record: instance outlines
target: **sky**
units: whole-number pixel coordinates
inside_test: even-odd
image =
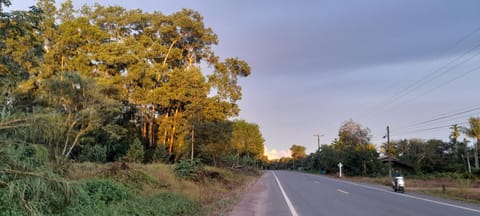
[[[292,144],[306,146],[307,153],[317,150],[317,134],[321,134],[321,144],[330,144],[337,137],[340,126],[350,119],[371,130],[372,142],[378,146],[385,141],[386,127],[390,127],[391,139],[396,140],[405,138],[440,139],[447,140],[450,132],[448,128],[451,124],[467,122],[470,116],[479,117],[480,46],[480,1],[474,0],[422,0],[365,0],[361,1],[333,0],[263,0],[202,0],[171,0],[144,0],[140,1],[124,0],[73,0],[75,8],[85,4],[119,5],[131,9],[139,8],[145,11],[160,11],[166,15],[185,8],[197,10],[204,18],[205,24],[218,35],[219,44],[213,48],[219,57],[238,57],[248,62],[252,69],[252,75],[240,81],[244,94],[239,104],[241,111],[239,118],[258,124],[265,140],[266,152],[270,159],[290,155],[288,150]],[[11,10],[24,9],[36,2],[32,0],[12,0]]]

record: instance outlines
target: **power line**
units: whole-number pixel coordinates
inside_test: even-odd
[[[450,70],[447,70],[442,73],[441,72],[443,69],[454,63],[470,53],[480,47],[480,43],[468,50],[461,55],[450,61],[448,63],[441,66],[432,72],[423,77],[395,94],[391,99],[387,101],[383,101],[374,106],[373,105],[373,109],[368,109],[372,113],[367,117],[371,117],[371,115],[375,114],[379,109],[387,107],[382,104],[387,104],[387,106],[411,93],[413,91],[419,88],[425,84],[430,82],[442,76],[452,69],[452,68],[462,64],[472,59],[473,57],[465,61],[450,68]],[[447,50],[447,54],[453,50],[457,47],[462,43],[479,31],[480,31],[480,27],[477,27],[472,31],[467,34],[458,40],[451,48]]]
[[[398,134],[393,134],[397,136],[400,134],[404,135],[405,134],[409,134],[419,132],[434,130],[443,129],[446,127],[449,127],[456,124],[459,125],[463,125],[469,123],[467,120],[467,122],[455,123],[435,127],[420,129],[413,130],[402,132],[401,132]]]
[[[455,63],[466,55],[466,54],[459,56],[448,63],[446,64],[451,66],[442,67],[444,66],[442,66],[440,70],[438,70],[434,71],[433,75],[431,78],[427,79],[423,79],[419,80],[412,85],[411,84],[403,94],[399,94],[390,100],[388,105],[390,105],[399,100],[409,95],[414,92],[414,91],[439,78],[452,71],[452,69],[465,63],[480,55],[480,52],[476,54],[471,56],[465,60],[459,62]],[[467,53],[467,54],[473,50],[480,48],[480,43],[473,48],[475,49],[470,49]],[[453,62],[454,63],[456,64],[452,65],[451,65]],[[444,70],[443,71],[444,68],[448,68]]]
[[[480,105],[478,105],[473,108],[469,108],[469,109],[454,113],[450,114],[448,114],[441,116],[428,120],[416,123],[410,126],[414,126],[421,125],[437,121],[441,120],[446,119],[460,115],[472,112],[478,110],[480,110]]]
[[[452,111],[443,113],[433,116],[433,118],[435,118],[451,114],[451,113],[462,112],[469,109],[473,109],[477,107],[480,107],[480,104],[476,104],[478,105],[474,105],[467,108],[463,108],[460,110],[456,111]]]
[[[424,96],[429,93],[430,93],[435,90],[442,87],[447,85],[459,79],[464,77],[469,74],[476,71],[480,70],[480,66],[477,67],[462,74],[452,79],[450,79],[444,82],[439,85],[428,90],[415,97],[415,98]]]
[[[467,115],[460,116],[453,118],[441,120],[436,122],[432,122],[422,125],[423,126],[411,127],[403,128],[399,130],[401,134],[401,132],[417,130],[423,130],[427,128],[434,127],[439,127],[434,125],[444,124],[446,123],[453,124],[450,122],[457,122],[465,119],[472,116],[471,114],[467,114]],[[478,116],[478,113],[477,114]]]

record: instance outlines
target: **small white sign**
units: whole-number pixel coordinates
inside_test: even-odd
[[[342,169],[343,165],[340,161],[338,164],[339,170],[339,177],[342,177]]]

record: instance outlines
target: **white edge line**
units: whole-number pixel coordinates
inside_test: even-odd
[[[405,194],[397,193],[393,193],[393,192],[377,188],[364,185],[346,181],[344,180],[337,180],[331,179],[327,177],[317,176],[319,175],[307,174],[310,175],[319,177],[333,181],[339,181],[348,184],[355,185],[361,187],[367,188],[373,190],[389,193],[411,198],[414,199],[425,201],[441,205],[458,208],[461,209],[475,212],[480,213],[480,210],[470,208],[452,204],[447,203],[433,200],[428,199],[414,196]]]
[[[272,171],[273,174],[279,187],[286,202],[292,215],[293,216],[298,216],[298,215],[295,209],[285,192],[281,184],[274,171]]]

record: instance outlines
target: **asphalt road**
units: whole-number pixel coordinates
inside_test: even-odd
[[[480,205],[471,204],[414,194],[408,192],[408,179],[406,179],[406,193],[402,194],[393,192],[386,187],[355,183],[318,175],[313,175],[296,172],[282,171],[267,171],[240,201],[230,214],[232,216],[264,215],[287,216],[292,215],[311,216],[352,216],[370,216],[374,215],[397,216],[412,216],[416,215],[435,216],[459,216],[480,215]]]

